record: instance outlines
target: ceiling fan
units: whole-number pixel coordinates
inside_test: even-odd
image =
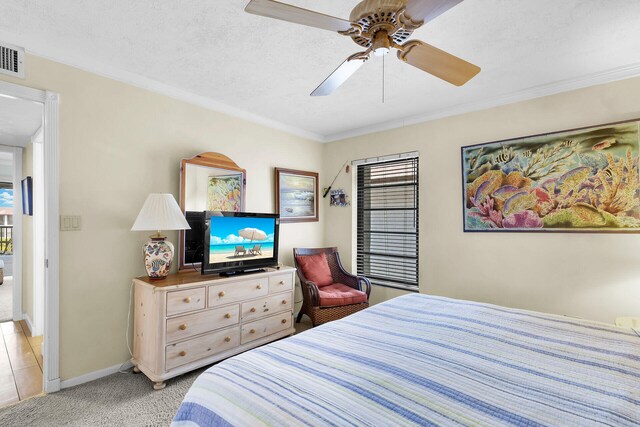
[[[464,0],[365,0],[358,3],[352,11],[349,20],[342,19],[272,0],[251,0],[244,10],[249,13],[332,31],[352,38],[354,42],[366,49],[351,56],[345,61],[311,93],[311,96],[328,96],[351,76],[373,55],[384,56],[392,49],[397,49],[397,55],[399,59],[422,70],[457,86],[462,86],[481,71],[479,67],[419,40],[407,40],[415,30],[463,1]]]

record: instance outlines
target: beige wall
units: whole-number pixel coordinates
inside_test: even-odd
[[[131,277],[145,274],[140,252],[147,233],[130,231],[131,226],[149,192],[170,192],[179,197],[179,160],[207,151],[224,153],[247,171],[247,211],[274,212],[273,168],[277,166],[321,172],[322,166],[322,145],[222,114],[214,112],[34,56],[28,56],[26,81],[2,76],[1,80],[60,93],[60,214],[82,215],[82,231],[60,233],[60,373],[63,380],[122,363],[129,358],[125,338]],[[281,228],[280,262],[291,263],[292,246],[322,245],[323,231],[320,223],[284,224]],[[168,232],[169,240],[177,242],[177,232]]]
[[[25,215],[22,214],[22,206],[14,206],[14,215],[22,215],[22,310],[29,318],[33,323],[34,317],[33,309],[34,305],[33,275],[33,216]],[[22,156],[22,180],[28,176],[33,177],[33,143],[29,142],[24,148]]]
[[[613,322],[617,315],[640,315],[640,236],[632,234],[622,235],[603,234],[477,233],[462,233],[462,211],[460,151],[461,146],[629,119],[640,118],[640,77],[581,90],[360,137],[328,144],[325,148],[325,176],[331,179],[343,161],[417,150],[420,154],[420,292]],[[351,208],[327,208],[325,219],[325,241],[327,245],[339,245],[345,262],[350,264],[352,228]],[[397,295],[397,291],[376,287],[371,298],[375,302]],[[334,187],[351,188],[352,174],[341,176]]]

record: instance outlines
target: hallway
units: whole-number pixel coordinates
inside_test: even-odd
[[[24,321],[16,322],[11,322],[0,323],[0,407],[14,403],[42,393],[43,389],[42,356],[41,350],[42,336],[32,337],[28,327]]]

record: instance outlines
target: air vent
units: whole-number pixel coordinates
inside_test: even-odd
[[[3,43],[0,43],[0,73],[9,75],[15,77],[24,78],[24,49],[22,48]]]

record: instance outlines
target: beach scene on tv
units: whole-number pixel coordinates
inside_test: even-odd
[[[274,254],[274,242],[275,222],[273,218],[229,217],[211,217],[210,232],[210,248],[209,263],[226,262],[232,260],[272,258]]]

